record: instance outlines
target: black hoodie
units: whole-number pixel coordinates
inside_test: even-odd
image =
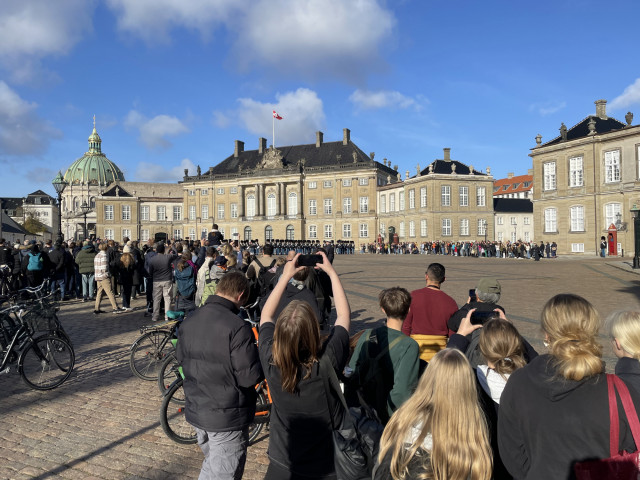
[[[573,463],[589,459],[609,458],[609,411],[607,382],[604,374],[598,374],[579,381],[569,381],[557,375],[551,355],[541,355],[511,375],[501,397],[498,427],[498,441],[501,459],[515,479],[573,479]],[[635,445],[621,404],[618,399],[620,424],[620,450],[635,451]],[[640,396],[634,389],[629,389],[636,408],[640,407]]]

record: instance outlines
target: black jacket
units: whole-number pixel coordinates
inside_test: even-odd
[[[177,346],[177,357],[184,370],[184,388],[186,400],[186,420],[193,425],[204,430],[216,432],[240,430],[252,423],[255,412],[256,400],[255,385],[264,378],[253,334],[250,325],[237,316],[238,310],[232,302],[217,295],[208,298],[205,304],[184,320],[180,328]]]
[[[49,253],[48,255],[52,265],[50,266],[52,267],[51,274],[60,274],[64,273],[65,267],[65,258],[63,249],[60,247],[54,247]]]
[[[541,355],[511,375],[502,394],[499,411],[498,436],[500,455],[504,464],[515,479],[573,479],[573,463],[589,459],[609,458],[609,409],[606,377],[603,373],[572,382],[559,377],[550,355]],[[618,399],[620,426],[620,450],[635,451],[635,445],[621,404]],[[640,407],[640,396],[634,389],[629,390],[636,408]]]
[[[640,393],[640,361],[634,358],[622,357],[618,361],[615,367],[615,374],[621,378],[626,383],[628,387],[633,388]]]
[[[221,245],[224,240],[224,238],[222,234],[217,230],[209,233],[208,236],[209,245],[212,246],[216,246]]]
[[[480,302],[475,301],[464,305],[448,320],[447,325],[450,330],[457,332],[458,329],[462,320],[467,314],[470,309],[475,309],[480,312],[487,312],[495,310],[497,308],[505,312],[505,309],[501,306],[497,304]]]

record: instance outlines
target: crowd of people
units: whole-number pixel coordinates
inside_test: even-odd
[[[361,244],[360,253],[383,254],[426,254],[460,256],[511,258],[522,258],[538,260],[542,258],[557,258],[557,242],[527,242],[519,240],[515,242],[507,241],[475,241],[455,242],[437,241],[417,243],[413,242],[399,242],[395,243],[383,242]]]

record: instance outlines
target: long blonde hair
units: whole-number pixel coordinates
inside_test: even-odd
[[[631,355],[637,360],[640,360],[640,312],[636,311],[621,311],[613,313],[608,319],[608,322],[610,322],[611,336],[617,339],[623,350]]]
[[[558,374],[568,380],[580,381],[584,378],[603,372],[604,368],[602,360],[602,348],[598,341],[597,337],[600,325],[600,319],[595,309],[586,299],[574,294],[560,294],[551,298],[544,306],[541,317],[542,328],[548,337],[549,344],[549,351],[554,360]]]
[[[479,406],[475,380],[471,366],[465,356],[458,349],[446,348],[435,355],[420,380],[414,394],[393,414],[381,437],[379,460],[391,453],[390,473],[394,480],[414,478],[441,480],[488,480],[492,473],[492,455],[485,418]],[[410,472],[408,466],[415,455],[424,457],[422,473]],[[428,433],[432,435],[433,443],[430,455],[421,448]],[[417,437],[412,433],[416,427],[419,431]]]

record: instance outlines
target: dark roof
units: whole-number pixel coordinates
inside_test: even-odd
[[[590,136],[589,135],[589,129],[588,125],[591,119],[595,119],[595,128],[596,134],[601,134],[624,128],[625,124],[609,116],[606,120],[594,115],[590,115],[569,129],[567,131],[567,141]],[[559,136],[541,145],[544,146],[556,145],[562,142],[561,136]]]
[[[48,204],[55,205],[56,202],[55,199],[42,190],[38,190],[29,194],[25,200],[25,203],[29,204],[33,204],[48,205]],[[37,199],[39,199],[39,203],[36,202]]]
[[[117,184],[113,184],[113,185],[103,192],[101,196],[104,197],[132,197],[132,195],[121,186]],[[116,196],[116,187],[118,189],[118,193]]]
[[[454,160],[449,161],[441,160],[435,160],[421,171],[421,175],[429,175],[429,166],[433,164],[433,173],[438,174],[452,174],[452,164],[456,164],[455,174],[468,175],[471,171],[469,166],[461,162]],[[479,175],[486,176],[486,174],[474,169],[473,175]]]
[[[331,167],[355,165],[365,162],[376,165],[379,169],[395,177],[397,172],[391,168],[374,161],[352,142],[348,141],[346,145],[342,141],[324,142],[318,147],[312,144],[276,147],[282,156],[283,169],[299,171],[303,160],[305,170],[313,169],[319,167]],[[232,155],[202,174],[202,177],[243,173],[255,170],[261,162],[264,154],[257,149],[239,152],[238,157]],[[356,156],[356,162],[354,162],[354,152]]]
[[[528,199],[506,198],[494,198],[493,201],[494,208],[494,212],[499,213],[533,213],[533,203]]]
[[[22,206],[24,198],[20,197],[6,197],[4,198],[0,198],[0,202],[3,209],[11,210],[15,210]]]

